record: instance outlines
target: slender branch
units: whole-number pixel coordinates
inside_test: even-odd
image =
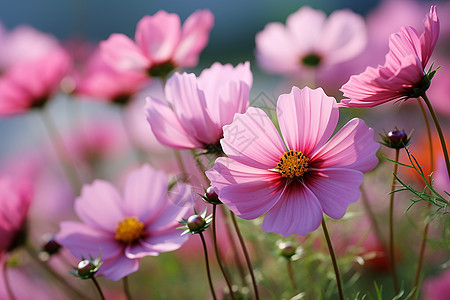
[[[91,276],[92,281],[93,281],[98,292],[101,299],[104,300],[105,300],[105,298],[100,286],[98,283],[98,282],[95,277],[94,275],[92,278]]]
[[[205,240],[202,232],[199,233],[199,234],[201,238],[204,252],[205,257],[205,261],[207,273],[208,280],[212,296],[214,300],[218,299],[217,298],[214,289],[211,277],[209,262],[208,258],[208,254]]]
[[[131,294],[130,292],[129,285],[128,276],[125,276],[122,281],[123,281],[124,294],[125,294],[127,300],[132,300]]]
[[[182,178],[184,182],[189,182],[189,177],[183,162],[180,150],[175,149],[173,150],[175,157],[175,158],[182,174],[183,178]]]
[[[429,120],[424,107],[420,99],[417,99],[420,108],[424,119],[427,135],[428,142],[429,146],[430,156],[430,170],[432,170],[434,166],[434,159],[433,144],[431,131],[431,127],[429,123]]]
[[[341,279],[334,250],[331,241],[327,228],[326,224],[324,219],[322,219],[322,227],[326,240],[327,244],[330,254],[335,274],[338,291],[340,300],[344,300],[344,298]]]
[[[296,293],[298,292],[298,288],[295,281],[294,274],[292,266],[292,260],[293,259],[289,258],[287,260],[287,268],[291,284],[293,288]]]
[[[360,188],[361,192],[361,197],[364,208],[369,216],[372,225],[376,235],[380,243],[382,244],[383,250],[387,250],[386,243],[386,242],[382,234],[374,212],[373,211],[368,199],[367,193],[365,189],[363,183]]]
[[[7,272],[6,273],[7,265],[7,261],[5,257],[4,259],[4,263],[2,264],[2,268],[4,281],[6,288],[7,294],[10,300],[15,300],[17,299],[14,294],[11,287]]]
[[[443,153],[445,160],[448,176],[450,179],[450,162],[447,148],[444,136],[439,122],[436,114],[431,104],[431,103],[425,93],[423,93],[422,98],[425,102],[429,110],[435,125],[436,129],[438,133]]]
[[[212,224],[213,236],[214,248],[217,261],[221,271],[225,279],[227,286],[228,287],[231,299],[235,300],[235,297],[233,291],[231,282],[227,275],[227,274],[224,268],[223,263],[221,259],[220,253],[218,249],[217,239],[216,224],[216,209],[217,205],[213,203],[213,215]]]
[[[230,212],[231,218],[235,229],[237,234],[244,254],[249,272],[251,277],[252,283],[253,288],[256,300],[259,300],[259,295],[253,270],[249,256],[248,252],[246,247],[241,233],[238,226],[235,215],[231,210]]]
[[[397,295],[399,291],[398,279],[396,270],[395,257],[394,234],[394,202],[395,192],[394,194],[396,179],[395,175],[393,175],[390,195],[390,199],[389,222],[389,251],[391,271],[392,275],[395,293]],[[395,161],[398,162],[399,158],[399,153],[400,153],[399,149],[395,149]],[[394,167],[393,174],[397,174],[398,170],[398,164],[394,163]]]

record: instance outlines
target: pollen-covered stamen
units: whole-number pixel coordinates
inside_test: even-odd
[[[136,217],[125,217],[124,221],[120,221],[116,229],[115,239],[123,243],[127,244],[131,244],[136,242],[142,237],[144,228],[144,224]]]
[[[291,150],[286,152],[281,156],[276,168],[275,169],[280,172],[282,177],[292,179],[296,177],[301,177],[307,172],[309,165],[308,167],[309,158],[303,155],[302,151],[295,151]]]

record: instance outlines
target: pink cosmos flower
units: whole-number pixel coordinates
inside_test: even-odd
[[[23,237],[25,224],[32,199],[31,187],[25,182],[21,182],[13,181],[5,177],[0,177],[0,257],[4,255],[7,252],[12,250],[19,245]]]
[[[188,214],[189,206],[178,206],[184,205],[191,200],[190,186],[183,184],[179,184],[168,193],[168,178],[164,173],[153,169],[146,164],[130,174],[125,185],[123,198],[110,183],[100,180],[96,180],[91,184],[83,187],[81,196],[75,201],[75,211],[83,223],[68,221],[61,223],[61,231],[56,235],[56,240],[78,258],[101,255],[103,263],[98,273],[112,280],[117,280],[138,270],[139,266],[139,259],[146,256],[156,256],[160,253],[178,249],[186,240],[186,236],[180,236],[179,221]]]
[[[260,66],[267,72],[286,75],[294,75],[302,72],[309,68],[315,68],[331,65],[351,59],[358,55],[365,47],[367,38],[364,21],[362,17],[348,10],[341,10],[333,12],[327,20],[324,12],[307,7],[303,7],[287,18],[286,26],[280,23],[268,23],[264,29],[256,35],[256,57]]]
[[[426,278],[424,281],[422,295],[424,300],[450,300],[449,285],[450,287],[450,268],[446,268],[448,269],[438,276],[430,278]]]
[[[104,60],[99,51],[95,51],[90,58],[84,70],[79,74],[76,86],[75,93],[81,95],[88,96],[101,101],[107,101],[121,103],[126,102],[138,91],[142,88],[148,79],[144,74],[132,70],[120,72],[110,67]]]
[[[436,6],[432,6],[429,13],[426,17],[425,24],[425,30],[420,36],[413,27],[402,27],[401,31],[391,35],[389,42],[389,46],[390,50],[386,56],[386,60],[384,66],[378,66],[377,68],[369,67],[361,74],[352,76],[350,80],[340,89],[348,99],[341,100],[341,105],[348,107],[372,107],[396,99],[400,100],[419,97],[430,85],[431,76],[425,73],[425,68],[430,58],[436,44],[439,34],[439,20],[436,11]]]
[[[5,116],[18,114],[27,112],[30,108],[38,108],[43,106],[47,103],[60,87],[60,82],[67,73],[71,63],[69,56],[61,47],[35,60],[23,62],[15,65],[11,68],[0,79],[0,116]]]
[[[215,62],[210,68],[203,71],[197,79],[194,74],[176,73],[168,79],[165,89],[166,102],[152,97],[147,98],[147,119],[157,139],[164,145],[178,149],[212,149],[218,144],[223,135],[222,127],[232,122],[235,113],[244,113],[249,104],[249,93],[253,80],[249,61],[234,68],[230,64],[224,65]]]
[[[224,138],[220,141],[227,158],[217,158],[213,168],[206,174],[218,191],[220,200],[242,219],[253,219],[266,214],[262,225],[264,231],[279,233],[285,236],[292,234],[305,235],[319,227],[324,213],[332,218],[338,219],[344,215],[349,204],[358,200],[360,193],[358,189],[363,180],[363,173],[375,168],[378,161],[375,155],[379,145],[373,140],[373,130],[367,127],[363,121],[357,118],[351,120],[341,130],[331,137],[337,123],[339,115],[337,104],[334,98],[326,96],[322,89],[299,88],[293,87],[291,93],[279,96],[277,107],[278,122],[281,130],[281,138],[275,126],[264,112],[257,108],[249,108],[245,114],[237,114],[231,124],[224,127]]]
[[[119,70],[139,70],[153,77],[161,76],[164,77],[172,70],[179,67],[192,67],[197,65],[200,52],[206,47],[209,37],[209,33],[213,25],[214,19],[212,13],[208,10],[198,10],[186,19],[186,20],[181,28],[180,19],[177,14],[171,14],[164,11],[158,11],[154,16],[145,16],[138,22],[134,41],[122,34],[112,34],[108,39],[100,44],[104,56],[107,62],[113,67]]]

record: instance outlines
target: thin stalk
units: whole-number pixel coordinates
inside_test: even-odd
[[[390,199],[389,222],[389,248],[390,264],[393,281],[396,296],[399,292],[398,279],[396,269],[395,259],[394,232],[394,202],[395,192],[394,194],[396,179],[394,175],[393,175],[390,195]],[[399,158],[399,153],[400,153],[399,149],[396,149],[395,154],[395,161],[398,162]],[[393,173],[394,174],[397,174],[398,170],[398,164],[395,163]]]
[[[217,299],[214,289],[211,277],[209,262],[208,258],[208,254],[205,240],[202,232],[199,233],[199,234],[201,238],[204,252],[205,257],[205,261],[207,273],[208,280],[212,296],[214,300],[218,300]]]
[[[62,168],[65,173],[67,178],[71,185],[75,194],[77,194],[80,190],[82,185],[82,181],[76,169],[76,165],[72,160],[71,156],[69,152],[63,144],[63,140],[58,131],[49,113],[44,109],[40,109],[39,114],[43,122],[45,128],[48,134],[50,139],[50,143],[53,147],[56,153],[56,156]],[[66,161],[62,158],[67,157]]]
[[[182,174],[183,178],[182,178],[184,182],[189,182],[189,177],[187,173],[186,169],[183,162],[180,150],[175,149],[173,150],[175,157],[175,158]]]
[[[210,181],[208,177],[207,177],[205,172],[206,172],[205,168],[202,163],[199,157],[200,156],[195,153],[195,150],[192,150],[191,152],[196,162],[197,166],[198,167],[200,171],[203,175],[208,186],[210,183]]]
[[[25,246],[27,247],[24,247],[30,257],[41,267],[55,279],[63,286],[66,288],[65,291],[70,297],[70,298],[77,299],[93,299],[77,289],[70,284],[66,279],[62,277],[56,272],[48,265],[44,262],[39,259],[35,253],[35,251],[29,246]]]
[[[340,300],[344,300],[344,298],[341,279],[334,250],[331,241],[327,228],[326,224],[324,219],[322,219],[322,227],[326,240],[333,266],[335,274],[337,286],[339,294],[339,298]]]
[[[97,281],[94,275],[92,278],[91,276],[92,281],[93,281],[96,288],[98,292],[101,299],[104,300],[105,300],[105,298],[100,286]]]
[[[423,92],[422,98],[427,106],[429,110],[435,125],[436,129],[438,133],[443,153],[446,165],[448,176],[450,179],[450,162],[447,148],[444,136],[439,122],[436,114],[426,94],[424,93]]]
[[[235,300],[235,297],[233,291],[231,282],[229,278],[228,277],[223,265],[218,247],[217,241],[216,226],[216,204],[213,204],[213,215],[212,224],[213,236],[214,248],[217,261],[221,271],[225,279],[227,286],[228,287],[231,299]]]
[[[131,294],[130,292],[129,285],[128,276],[125,276],[123,279],[123,283],[124,293],[126,297],[127,300],[132,300]]]
[[[250,275],[251,276],[252,284],[256,300],[259,300],[259,295],[253,270],[249,256],[248,252],[246,247],[241,233],[236,220],[235,214],[231,211],[230,212],[231,218],[235,229],[239,239],[245,258]]]
[[[294,274],[292,266],[292,259],[288,258],[290,259],[287,259],[287,268],[291,284],[293,288],[296,293],[298,292],[298,288],[295,281]]]
[[[368,199],[367,193],[365,189],[363,183],[360,188],[361,192],[361,197],[364,208],[366,211],[368,215],[376,235],[379,241],[382,245],[384,251],[385,249],[385,252],[387,248],[386,246],[386,242],[381,232],[380,227],[376,219],[375,213],[373,211]]]
[[[4,263],[2,267],[4,281],[6,288],[7,294],[10,300],[15,300],[17,299],[14,294],[11,287],[7,272],[6,273],[7,263],[6,257]]]
[[[431,128],[429,122],[428,117],[426,113],[425,109],[420,99],[417,99],[424,119],[427,135],[428,142],[429,146],[430,156],[430,169],[433,169],[434,165],[434,160],[433,143],[432,139]]]

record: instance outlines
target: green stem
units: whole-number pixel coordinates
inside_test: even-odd
[[[17,299],[14,294],[11,287],[7,272],[6,273],[7,265],[7,261],[5,257],[4,259],[4,263],[2,267],[4,281],[6,288],[7,294],[10,300],[15,300]]]
[[[231,282],[229,278],[228,277],[223,265],[218,247],[217,241],[216,222],[216,209],[217,205],[213,203],[213,217],[212,221],[213,239],[216,258],[221,271],[225,279],[227,286],[228,287],[231,299],[235,300],[235,297],[233,291]]]
[[[214,300],[218,300],[217,299],[214,289],[211,277],[209,262],[208,258],[208,254],[205,240],[202,232],[199,233],[202,243],[205,257],[205,261],[207,273],[208,280],[212,296]]]
[[[425,93],[423,93],[422,98],[427,106],[429,110],[435,125],[436,129],[438,133],[443,153],[446,165],[448,176],[450,179],[450,162],[447,148],[444,136],[439,122],[436,114],[431,104],[431,103]],[[433,166],[430,167],[433,168]]]
[[[100,286],[97,281],[94,275],[92,278],[91,276],[92,281],[93,281],[96,288],[98,292],[101,299],[104,300],[105,300],[104,294],[103,293],[100,287]]]
[[[292,266],[292,259],[288,258],[287,261],[287,268],[291,284],[293,288],[296,293],[298,292],[298,288],[295,281],[294,274]]]
[[[72,187],[75,194],[77,194],[81,189],[82,185],[82,181],[76,169],[76,165],[72,160],[71,156],[69,152],[66,148],[63,143],[63,139],[58,132],[50,114],[44,109],[40,109],[39,114],[43,122],[45,129],[46,129],[50,139],[50,143],[53,147],[56,153],[56,156]],[[63,157],[68,158],[64,161]]]
[[[189,182],[189,177],[187,173],[186,169],[183,162],[180,150],[175,149],[173,150],[174,152],[175,158],[182,174],[183,178],[182,177],[183,182]]]
[[[327,228],[326,224],[324,219],[322,219],[322,227],[326,240],[333,266],[335,274],[338,291],[340,300],[344,300],[344,298],[341,279],[334,250],[331,241]]]
[[[128,276],[125,276],[123,279],[123,283],[124,293],[126,297],[127,300],[132,300],[131,294],[130,292],[129,285]]]
[[[420,99],[417,99],[420,108],[424,119],[427,135],[429,147],[430,155],[430,169],[431,171],[434,167],[434,160],[433,143],[432,139],[431,128],[429,122],[428,117],[426,113],[425,109]]]
[[[230,213],[234,227],[238,236],[241,245],[245,258],[250,275],[251,276],[252,284],[256,300],[259,300],[259,295],[253,270],[248,252],[246,246],[236,220],[235,214],[231,211],[230,212]]]
[[[396,179],[394,175],[393,175],[390,195],[390,199],[389,222],[389,251],[391,271],[392,275],[395,293],[397,295],[399,292],[398,279],[396,270],[395,259],[394,233],[394,202],[395,192],[394,194]],[[398,162],[399,158],[399,153],[400,153],[399,149],[396,149],[395,156],[395,162]],[[394,174],[397,174],[398,170],[398,164],[395,163],[393,173]]]
[[[387,250],[386,243],[386,242],[382,234],[374,212],[369,202],[366,190],[365,189],[363,183],[360,188],[361,192],[361,197],[364,208],[366,211],[368,215],[374,230],[377,238],[381,244],[385,252]]]

